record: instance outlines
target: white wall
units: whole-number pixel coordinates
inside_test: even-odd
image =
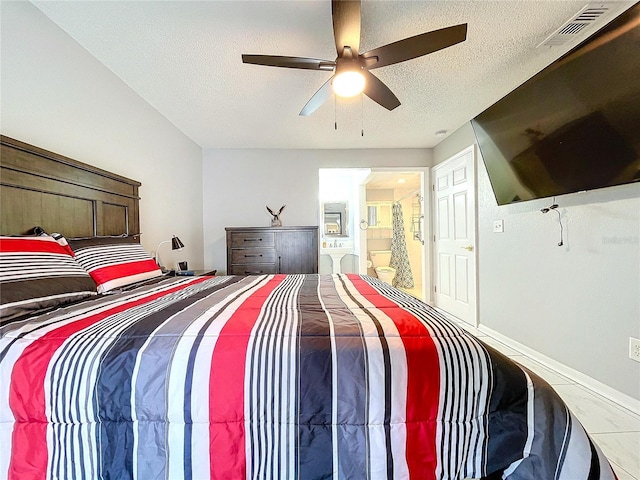
[[[431,165],[432,152],[427,149],[318,150],[212,149],[203,152],[204,243],[206,268],[216,268],[219,272],[226,271],[225,226],[270,226],[270,217],[265,207],[279,208],[283,204],[287,205],[281,216],[284,225],[319,225],[319,168],[415,167]]]
[[[171,238],[172,234],[178,235],[187,247],[174,255],[167,244],[160,251],[165,264],[171,265],[180,260],[188,260],[193,268],[202,267],[203,258],[202,235],[202,149],[168,121],[29,2],[0,2],[1,30],[1,83],[0,92],[2,103],[0,122],[2,134],[142,182],[140,205],[142,244],[148,251],[155,250],[160,241]]]
[[[552,199],[544,199],[503,206],[497,206],[481,156],[478,160],[478,239],[479,271],[479,319],[481,324],[630,397],[640,400],[640,364],[628,358],[629,336],[640,337],[640,185],[636,184],[556,197],[564,228],[564,246],[558,247],[560,234],[557,214],[550,212],[542,215],[540,209],[549,205]],[[434,164],[439,163],[475,142],[472,127],[467,123],[434,149]],[[493,219],[504,219],[504,234],[492,234]]]

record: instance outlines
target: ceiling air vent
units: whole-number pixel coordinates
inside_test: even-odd
[[[537,46],[560,46],[575,39],[588,27],[595,23],[599,23],[604,18],[609,17],[615,8],[610,4],[590,4],[586,6],[541,43]]]

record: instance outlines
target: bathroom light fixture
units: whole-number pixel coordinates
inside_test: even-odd
[[[440,130],[435,132],[436,137],[440,137],[439,138],[446,136],[448,132],[447,130]]]
[[[159,255],[158,257],[159,248],[164,244],[167,243],[171,243],[172,247],[170,248],[173,250],[182,250],[184,247],[184,245],[178,237],[174,235],[171,240],[167,240],[160,242],[160,243],[156,249],[155,254],[155,260],[159,267],[162,267],[158,262]]]
[[[403,184],[401,183],[406,183],[406,179],[404,178],[399,178],[397,182],[398,183]]]

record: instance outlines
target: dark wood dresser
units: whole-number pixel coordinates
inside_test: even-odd
[[[227,260],[227,275],[249,275],[283,273],[289,274],[308,273],[318,273],[318,226],[312,226],[285,227],[226,227]]]

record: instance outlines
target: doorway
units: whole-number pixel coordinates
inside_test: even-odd
[[[430,211],[426,203],[425,187],[428,183],[428,169],[418,168],[395,169],[391,168],[383,169],[373,169],[360,185],[360,228],[362,232],[360,239],[360,273],[375,276],[391,284],[424,301],[428,301],[431,281],[428,267],[429,257],[427,253],[430,223],[425,213]],[[391,260],[391,265],[385,265]]]
[[[430,265],[429,242],[425,240],[431,238],[430,200],[426,190],[429,183],[429,168],[409,167],[403,168],[383,167],[368,169],[348,168],[319,170],[319,207],[321,231],[319,265],[319,274],[344,273],[357,273],[377,276],[371,257],[371,252],[383,252],[378,258],[384,258],[385,252],[390,252],[393,233],[393,219],[394,205],[401,207],[403,227],[408,259],[413,279],[413,287],[398,287],[424,301],[431,302],[432,278]],[[336,216],[338,211],[344,211],[344,215]],[[385,278],[391,284],[393,279]]]

